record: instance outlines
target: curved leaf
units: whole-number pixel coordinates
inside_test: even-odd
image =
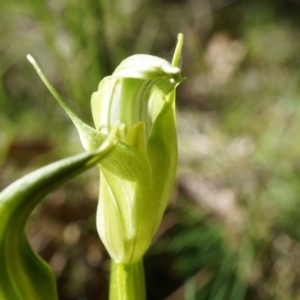
[[[44,261],[33,252],[24,234],[24,229],[28,217],[37,204],[49,193],[68,180],[83,172],[96,164],[108,154],[116,144],[110,139],[103,144],[97,151],[78,155],[53,163],[27,175],[12,184],[0,193],[0,295],[0,299],[7,299],[26,300],[30,299],[41,300],[52,300],[57,299],[55,283],[54,277],[50,268]]]

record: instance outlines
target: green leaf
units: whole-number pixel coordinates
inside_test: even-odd
[[[52,300],[57,299],[56,287],[53,273],[47,264],[33,252],[24,234],[24,230],[28,217],[32,211],[46,195],[70,179],[90,168],[99,162],[108,155],[115,145],[110,136],[109,139],[97,150],[93,152],[77,155],[51,164],[27,175],[12,184],[0,193],[0,299],[7,300],[13,299],[20,300]]]

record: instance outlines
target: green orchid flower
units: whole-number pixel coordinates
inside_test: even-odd
[[[175,178],[178,160],[175,107],[175,90],[178,84],[184,80],[178,67],[183,43],[183,35],[179,34],[172,64],[163,59],[148,55],[134,55],[124,60],[116,69],[112,75],[104,78],[100,83],[97,91],[92,95],[91,104],[95,128],[90,127],[78,118],[47,80],[33,59],[29,57],[43,81],[68,114],[77,128],[84,148],[88,151],[97,149],[115,126],[119,125],[118,137],[119,141],[112,152],[98,164],[100,171],[100,185],[99,200],[97,212],[97,227],[100,237],[113,260],[110,299],[144,299],[142,259],[160,223],[170,197]],[[125,293],[132,296],[126,298]]]

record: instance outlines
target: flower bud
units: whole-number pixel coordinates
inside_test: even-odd
[[[104,78],[99,84],[98,91],[93,94],[91,102],[95,129],[84,123],[72,110],[47,80],[38,66],[33,59],[29,57],[41,78],[49,90],[72,120],[77,129],[84,148],[89,151],[99,148],[108,135],[118,127],[118,141],[113,150],[98,164],[100,171],[100,183],[99,202],[97,212],[97,228],[100,236],[110,255],[116,263],[125,264],[130,264],[141,261],[160,222],[167,205],[173,187],[177,166],[177,143],[175,109],[175,87],[184,80],[178,67],[183,41],[183,37],[181,33],[178,37],[178,43],[174,53],[172,64],[161,58],[148,55],[134,55],[124,60],[116,69],[112,75]]]
[[[100,192],[97,213],[97,228],[101,238],[112,258],[118,263],[133,263],[139,261],[145,253],[160,222],[168,202],[174,182],[177,166],[177,142],[175,112],[175,88],[183,80],[180,69],[163,59],[148,55],[135,55],[126,59],[118,66],[113,74],[103,79],[100,83],[97,91],[92,96],[92,113],[96,129],[104,135],[108,134],[113,126],[120,123],[123,129],[120,135],[121,142],[111,154],[99,164],[100,172]]]

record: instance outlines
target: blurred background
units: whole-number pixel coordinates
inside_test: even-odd
[[[154,241],[145,258],[148,300],[243,300],[300,300],[300,51],[300,1],[296,0],[114,0],[90,0],[82,1],[60,0],[0,1],[0,185],[1,189],[19,177],[48,163],[83,151],[73,125],[47,90],[26,58],[27,52],[35,57],[50,80],[81,118],[91,124],[90,97],[103,77],[110,74],[123,59],[135,53],[146,53],[171,59],[178,31],[185,34],[185,42],[182,60],[183,74],[188,78],[178,89],[177,107],[179,156],[178,176],[170,204]],[[109,268],[109,258],[97,234],[95,226],[98,186],[98,171],[94,169],[73,180],[46,198],[33,214],[27,229],[31,244],[52,267],[57,277],[60,300],[107,300]]]

